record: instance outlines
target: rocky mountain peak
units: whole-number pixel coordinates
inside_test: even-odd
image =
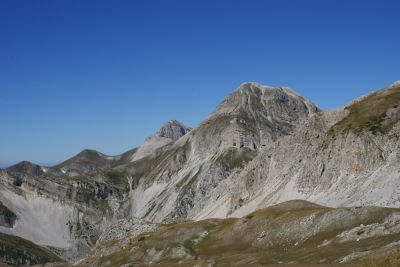
[[[242,92],[246,90],[249,91],[253,91],[269,89],[274,89],[274,87],[272,86],[267,85],[263,85],[259,83],[255,82],[245,82],[241,84],[240,85],[234,92],[238,91],[242,91]]]
[[[61,170],[63,173],[67,171],[72,170],[84,173],[93,172],[97,172],[109,166],[110,162],[113,158],[99,152],[95,150],[89,149],[84,149],[79,153],[71,158],[53,167],[53,169]]]
[[[219,153],[228,149],[239,149],[258,150],[263,147],[268,147],[274,142],[280,138],[291,133],[295,127],[311,117],[316,113],[321,111],[318,107],[311,102],[287,87],[276,87],[266,86],[253,82],[243,83],[220,103],[212,114],[194,130],[193,136],[193,140],[196,153]]]
[[[186,126],[182,123],[176,120],[170,120],[159,129],[155,134],[148,137],[143,145],[141,145],[131,158],[131,161],[135,161],[144,157],[148,156],[156,150],[172,142],[174,142],[192,130],[192,128]]]
[[[291,124],[296,123],[308,118],[314,114],[321,111],[317,106],[288,87],[276,87],[266,86],[253,82],[247,82],[242,84],[226,98],[221,103],[216,109],[212,115],[213,116],[227,115],[234,116],[244,116],[254,121],[263,121],[265,120],[272,121],[276,120]]]
[[[293,122],[308,118],[308,117],[317,112],[321,111],[317,106],[288,87],[276,87],[266,86],[253,82],[247,82],[241,84],[237,89],[226,98],[222,102],[215,110],[214,115],[224,114],[237,115],[246,113],[251,115],[251,117],[268,116],[274,119],[283,120],[289,122]]]
[[[192,130],[192,128],[186,126],[182,123],[176,120],[170,120],[158,130],[156,134],[158,137],[162,137],[174,140],[174,141],[178,139]]]

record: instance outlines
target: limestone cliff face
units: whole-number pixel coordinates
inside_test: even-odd
[[[400,86],[392,86],[387,89],[374,92],[351,103],[343,109],[315,114],[298,127],[290,134],[278,140],[262,151],[241,170],[230,177],[227,183],[220,183],[210,196],[209,201],[205,206],[214,207],[225,205],[224,216],[240,216],[259,208],[291,199],[303,199],[330,206],[374,205],[396,207],[400,207],[400,197],[398,193],[400,188],[399,158],[400,137]],[[193,213],[193,218],[203,218],[208,216],[199,209]]]
[[[225,99],[207,119],[195,129],[196,136],[194,141],[200,141],[195,145],[204,147],[208,151],[213,150],[210,144],[219,151],[232,147],[241,148],[245,147],[254,150],[258,149],[261,146],[266,146],[281,137],[290,133],[294,128],[298,124],[309,118],[312,114],[320,112],[319,108],[290,89],[285,87],[269,87],[254,83],[244,83]]]
[[[140,203],[132,211],[137,216],[155,221],[159,221],[172,217],[184,217],[196,219],[244,215],[259,208],[291,199],[303,199],[331,206],[364,205],[399,206],[400,177],[396,167],[400,165],[398,153],[399,143],[400,87],[395,85],[389,88],[372,93],[353,102],[343,109],[323,113],[314,105],[287,88],[270,88],[251,83],[243,85],[224,100],[211,115],[188,135],[180,139],[157,158],[163,163],[162,167],[143,176],[133,194],[132,203]]]

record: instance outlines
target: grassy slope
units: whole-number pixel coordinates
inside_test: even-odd
[[[375,255],[371,255],[359,261],[360,265],[364,266],[365,267],[396,267],[400,266],[400,248],[397,247],[379,254]]]
[[[379,90],[348,106],[345,109],[349,110],[349,115],[337,123],[329,130],[329,134],[332,136],[348,131],[352,131],[358,133],[365,129],[370,131],[375,134],[384,133],[388,132],[396,122],[400,121],[400,114],[399,110],[400,102],[400,85],[383,90]],[[395,110],[394,115],[393,113],[390,117],[387,111],[391,109]]]
[[[34,264],[52,262],[58,262],[62,261],[60,258],[47,249],[37,245],[27,240],[18,237],[0,233],[0,261],[11,265]]]
[[[358,210],[343,209],[339,210],[323,207],[300,201],[293,201],[286,204],[260,210],[240,219],[210,219],[202,221],[178,223],[160,226],[155,232],[131,238],[127,246],[109,255],[103,257],[91,256],[79,266],[119,266],[125,264],[133,266],[192,266],[196,264],[216,266],[282,266],[286,264],[297,263],[289,266],[311,266],[322,263],[322,266],[335,266],[338,260],[354,252],[377,249],[400,238],[400,234],[395,234],[368,238],[357,241],[340,242],[337,235],[346,230],[359,226],[361,222],[368,224],[380,221],[396,210],[390,209],[374,209],[360,212],[364,217],[366,211],[368,216],[361,219],[356,216],[342,224],[340,217],[343,211],[345,218]],[[331,218],[338,218],[332,221],[320,219],[332,212],[336,214]],[[306,223],[311,217],[314,223],[305,230],[301,222]],[[356,262],[346,266],[363,266],[362,263]],[[301,233],[315,233],[308,236],[302,237]],[[328,239],[331,243],[321,246]]]

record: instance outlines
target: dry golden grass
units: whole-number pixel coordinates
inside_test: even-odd
[[[373,255],[369,256],[362,260],[360,262],[361,265],[367,267],[399,267],[400,265],[400,248],[395,248],[387,252],[381,253],[377,255]]]
[[[102,257],[90,257],[78,266],[133,266],[159,266],[163,267],[182,266],[212,266],[217,267],[244,266],[248,267],[257,266],[267,266],[309,267],[314,266],[329,267],[333,266],[354,267],[366,266],[376,261],[378,265],[370,266],[397,266],[395,265],[379,265],[386,262],[391,263],[393,257],[368,259],[360,260],[352,263],[338,264],[341,259],[349,254],[366,251],[374,251],[400,239],[400,234],[373,237],[355,241],[339,242],[337,235],[347,229],[351,229],[362,224],[357,215],[353,222],[347,223],[345,227],[341,218],[334,222],[325,219],[321,222],[328,223],[328,227],[317,228],[316,232],[297,245],[295,243],[297,239],[292,236],[309,228],[302,228],[300,221],[305,218],[335,218],[339,214],[350,214],[361,209],[341,209],[340,213],[335,213],[337,209],[327,208],[303,201],[292,201],[272,207],[257,211],[245,217],[236,219],[210,219],[202,221],[191,221],[160,226],[155,232],[146,234],[133,238],[127,246],[109,255]],[[394,212],[394,209],[379,208],[370,210],[361,208],[370,215],[361,222],[367,224],[377,222]],[[258,242],[260,234],[267,229],[271,230],[262,242]],[[178,248],[184,255],[178,256],[172,252]],[[321,246],[326,240],[331,240],[329,244]],[[314,223],[309,230],[313,232]],[[322,221],[316,219],[315,223]]]
[[[386,112],[390,109],[397,109],[400,105],[400,86],[396,86],[389,89],[377,91],[369,95],[361,100],[346,107],[345,109],[349,110],[349,115],[330,128],[329,133],[332,136],[348,131],[352,131],[356,133],[360,132],[365,129],[370,131],[375,134],[384,133],[390,130],[391,128],[400,118],[399,112],[393,115],[389,119]]]

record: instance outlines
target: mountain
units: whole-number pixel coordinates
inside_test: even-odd
[[[363,206],[400,207],[400,174],[398,170],[400,163],[400,84],[396,83],[357,99],[341,109],[325,111],[287,87],[271,87],[250,82],[242,84],[222,101],[210,115],[194,129],[174,120],[168,122],[140,146],[118,156],[109,156],[93,150],[85,150],[56,166],[46,167],[24,162],[0,171],[0,232],[21,237],[41,246],[48,246],[62,258],[71,261],[83,258],[88,252],[95,254],[111,226],[117,233],[132,222],[134,229],[152,229],[170,223],[197,228],[211,218],[225,219],[217,222],[242,238],[241,233],[254,237],[258,230],[243,228],[240,233],[228,227],[235,219],[239,225],[248,216],[266,208],[291,200],[300,200],[312,202],[287,202],[284,207],[300,205],[301,212],[306,206],[319,214],[317,210],[332,211],[319,205],[335,208],[333,223],[343,222],[343,226],[348,230],[356,227],[352,222],[362,223],[378,230],[379,224],[394,209],[379,208],[376,213],[368,213],[375,208],[361,208],[360,221],[350,219],[343,207]],[[318,228],[307,228],[303,234],[326,235]],[[349,249],[366,250],[371,244],[367,242],[365,247],[349,245]],[[345,252],[329,256],[328,261],[337,261]],[[335,225],[330,236],[346,230]],[[275,222],[290,225],[289,217]],[[395,229],[388,236],[395,238],[399,232]],[[276,232],[284,236],[284,229],[277,227]],[[315,262],[300,259],[293,256],[296,262]],[[314,246],[309,253],[319,253]],[[112,250],[109,243],[104,249]],[[228,237],[227,242],[237,242]],[[139,257],[141,263],[147,260]],[[97,250],[90,252],[95,245]],[[176,253],[184,253],[178,249]]]
[[[399,137],[400,131],[400,84],[383,90],[379,90],[352,102],[343,109],[321,113],[309,119],[305,124],[298,127],[294,133],[277,142],[267,150],[263,151],[259,156],[231,181],[230,191],[238,193],[231,198],[232,203],[231,207],[240,206],[238,210],[232,211],[234,216],[244,214],[255,209],[295,198],[304,199],[321,204],[335,207],[342,206],[376,205],[390,207],[400,207],[399,191],[400,187],[400,175],[398,171],[400,157],[398,152],[400,147]]]
[[[116,220],[130,216],[130,203],[128,199],[129,190],[125,173],[114,169],[115,165],[123,168],[127,164],[132,163],[134,155],[144,146],[130,150],[118,156],[109,156],[94,150],[86,149],[69,159],[53,167],[44,167],[28,162],[22,162],[3,170],[0,169],[0,232],[18,236],[31,241],[41,246],[52,247],[63,259],[74,260],[82,257],[90,250],[105,227]],[[153,136],[148,139],[163,139],[165,146],[191,130],[177,121],[170,121],[165,125]],[[162,145],[153,149],[155,150],[162,147]]]
[[[288,88],[272,88],[253,83],[244,83],[223,101],[209,117],[197,127],[170,146],[166,147],[158,153],[144,158],[142,162],[134,162],[124,170],[134,177],[135,187],[130,194],[133,216],[158,222],[176,217],[193,218],[213,208],[210,197],[216,188],[225,181],[230,181],[230,176],[237,172],[264,149],[269,147],[272,143],[293,131],[296,126],[320,111],[320,109]],[[209,211],[209,216],[225,216],[224,211]],[[225,203],[220,208],[224,209]]]

